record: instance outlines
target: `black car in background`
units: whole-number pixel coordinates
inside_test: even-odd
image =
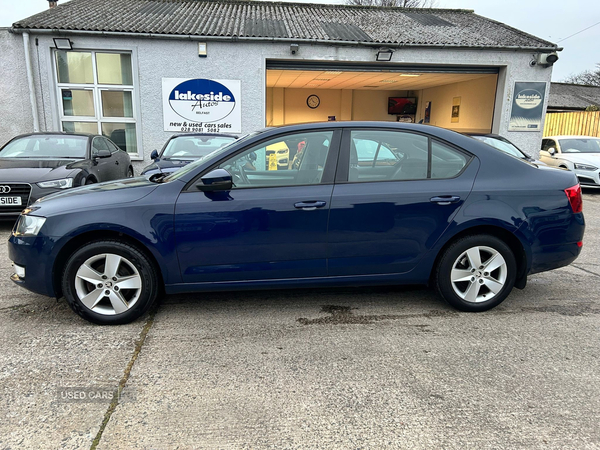
[[[495,148],[518,158],[545,165],[542,161],[535,160],[529,155],[525,153],[507,139],[499,135],[488,133],[484,134],[470,133],[468,135]]]
[[[130,177],[134,174],[129,155],[106,137],[97,135],[62,133],[48,133],[44,132],[17,136],[4,145],[0,150],[0,216],[16,216],[26,207],[38,199],[52,193],[79,186]]]
[[[151,154],[151,158],[155,161],[143,169],[141,175],[149,175],[160,172],[167,173],[172,173],[191,162],[203,157],[214,151],[231,143],[237,139],[236,135],[222,134],[190,133],[173,135],[165,144],[160,153],[155,149]]]

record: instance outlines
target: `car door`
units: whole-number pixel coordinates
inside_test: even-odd
[[[477,159],[459,149],[430,138],[426,135],[397,130],[367,129],[345,129],[342,141],[340,160],[331,205],[328,238],[328,274],[332,276],[397,273],[403,273],[411,270],[442,234],[471,191],[479,163]],[[359,164],[357,147],[365,141],[372,141],[372,146],[384,146],[397,156],[399,161],[393,165],[393,172],[387,164]]]
[[[110,152],[110,149],[106,141],[103,137],[97,136],[93,138],[92,145],[92,159],[94,162],[94,166],[93,171],[98,179],[97,182],[102,182],[112,180],[118,178],[116,175],[116,167],[114,163],[114,158],[112,155],[109,157],[99,157],[101,151],[106,152]]]
[[[116,173],[117,178],[127,178],[130,164],[130,159],[128,154],[111,141],[108,139],[106,139],[107,146],[108,146],[115,161],[116,170],[115,175]]]
[[[559,149],[557,143],[554,139],[542,139],[542,146],[540,152],[540,161],[541,161],[550,166],[559,167],[559,161],[557,160],[557,156],[559,153]],[[548,151],[552,148],[556,149],[555,150],[555,155],[553,155]]]
[[[326,248],[328,215],[341,134],[340,130],[328,129],[285,134],[249,146],[216,164],[212,168],[224,168],[232,174],[235,186],[232,190],[224,192],[201,192],[195,186],[195,182],[190,183],[178,198],[175,211],[175,229],[178,255],[183,282],[188,283],[312,277],[326,276]],[[297,145],[301,140],[306,143],[301,153],[294,158],[297,164],[279,165],[275,154],[267,148]]]

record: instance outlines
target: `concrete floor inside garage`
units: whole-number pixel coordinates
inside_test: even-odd
[[[430,290],[418,287],[245,292],[170,296],[141,320],[125,326],[99,327],[86,322],[70,311],[65,302],[34,295],[12,284],[5,244],[12,224],[0,224],[0,366],[1,392],[0,449],[63,448],[67,449],[344,448],[544,448],[579,449],[600,447],[600,349],[600,296],[600,191],[584,192],[584,208],[587,226],[582,256],[570,267],[531,276],[526,290],[517,290],[495,310],[478,314],[459,313],[449,308]],[[128,395],[121,400],[63,401],[58,392],[67,387],[116,389],[120,384]]]

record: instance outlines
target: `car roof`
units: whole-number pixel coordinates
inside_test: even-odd
[[[553,136],[544,136],[543,139],[600,139],[600,137],[596,136],[578,135],[555,135]]]
[[[170,137],[170,139],[181,137],[192,136],[208,136],[225,137],[229,137],[233,138],[238,139],[239,136],[233,134],[219,133],[178,133],[180,134],[175,134]]]

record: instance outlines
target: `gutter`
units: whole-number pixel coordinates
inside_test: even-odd
[[[495,50],[549,52],[562,51],[563,47],[552,46],[548,47],[514,46],[491,47],[487,46],[468,46],[457,44],[405,44],[364,41],[344,41],[320,39],[265,37],[213,36],[185,35],[173,34],[147,33],[101,31],[79,30],[43,29],[12,27],[9,31],[13,33],[32,33],[44,35],[75,36],[73,35],[88,36],[119,37],[133,37],[138,38],[161,39],[189,40],[193,41],[248,42],[295,43],[334,45],[348,46],[385,47],[396,49],[405,47],[414,48],[444,49],[442,48],[473,50]]]
[[[34,89],[33,72],[31,62],[29,33],[24,31],[23,36],[24,54],[25,58],[26,70],[29,92],[30,102],[32,111],[34,132],[39,132],[40,130],[39,119],[38,115],[37,102]]]

